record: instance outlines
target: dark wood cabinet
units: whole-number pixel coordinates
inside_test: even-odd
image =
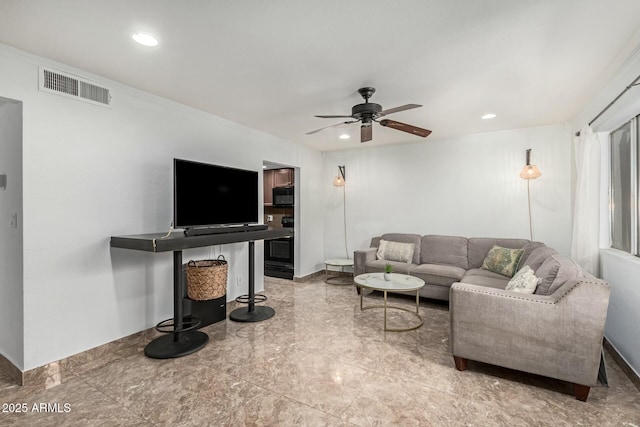
[[[274,172],[274,187],[281,187],[290,186],[294,185],[294,180],[293,175],[294,169],[277,169],[272,172]]]
[[[272,191],[274,187],[294,186],[294,169],[288,168],[279,169],[265,170],[263,174],[263,193],[264,205],[271,206],[273,202],[273,198]]]
[[[263,176],[263,193],[264,205],[271,206],[273,202],[273,197],[272,190],[274,186],[274,170],[265,170]]]

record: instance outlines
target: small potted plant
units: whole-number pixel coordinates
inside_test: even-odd
[[[391,279],[391,274],[393,270],[393,268],[392,264],[388,263],[386,263],[385,267],[384,278],[386,281],[390,281]]]

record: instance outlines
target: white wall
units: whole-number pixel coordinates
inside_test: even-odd
[[[0,353],[18,367],[22,365],[24,356],[23,349],[23,334],[24,330],[23,317],[23,296],[22,292],[23,270],[23,242],[22,211],[22,103],[0,98],[0,175],[7,175],[7,181],[6,190],[0,190],[0,286],[2,293],[0,303]],[[13,214],[18,214],[17,229],[11,226]]]
[[[177,157],[260,171],[264,160],[300,167],[301,205],[297,228],[301,254],[296,275],[312,273],[322,258],[322,232],[317,226],[323,217],[323,201],[316,197],[322,169],[321,154],[304,147],[124,86],[84,72],[0,45],[0,95],[24,101],[24,211],[24,363],[19,368],[28,370],[153,326],[159,321],[172,316],[172,254],[151,254],[109,247],[109,236],[167,231],[172,218],[172,158]],[[113,101],[110,109],[38,91],[38,65],[47,65],[101,82],[112,89]],[[246,292],[248,282],[247,247],[247,243],[184,251],[184,260],[222,254],[230,261],[228,299]],[[256,244],[256,289],[262,289],[263,245]],[[242,280],[242,287],[236,285],[238,275]]]
[[[365,149],[326,153],[324,161],[325,195],[329,209],[325,223],[325,257],[344,256],[342,189],[331,186],[331,181],[337,172],[337,165],[346,165],[346,193],[349,251],[369,246],[371,237],[389,232],[453,235],[472,237],[500,237],[529,238],[527,202],[527,183],[517,176],[525,163],[525,149],[532,148],[532,161],[542,172],[541,178],[531,182],[531,197],[535,239],[542,241],[566,254],[570,252],[571,221],[570,216],[570,185],[571,139],[569,126],[559,125],[470,135],[446,139],[428,138],[412,144],[395,145]]]
[[[638,278],[640,278],[640,260],[633,256],[614,249],[601,249],[601,268],[602,278],[611,284],[611,292],[605,334],[608,340],[639,377],[640,375],[640,308],[640,286],[638,286]]]

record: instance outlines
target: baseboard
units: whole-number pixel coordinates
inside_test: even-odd
[[[153,328],[145,330],[65,358],[27,371],[21,371],[5,358],[0,355],[0,367],[5,370],[18,385],[32,387],[37,390],[51,388],[64,382],[69,378],[73,378],[75,374],[82,373],[103,366],[111,362],[137,353],[141,353],[148,342],[161,334]]]
[[[23,372],[17,367],[9,360],[7,358],[0,354],[0,369],[8,374],[11,379],[15,381],[19,385],[23,385],[24,381]]]
[[[614,346],[605,337],[603,345],[605,349],[612,357],[616,363],[627,376],[640,392],[640,377],[630,365],[626,361],[620,354]]]
[[[293,280],[295,282],[306,282],[314,279],[322,275],[324,275],[325,271],[324,270],[320,270],[313,273],[303,276],[298,277],[294,277]]]
[[[325,276],[326,273],[324,269],[323,269],[302,277],[294,277],[293,280],[295,282],[306,282]],[[353,272],[345,272],[333,270],[330,270],[332,277],[344,276],[347,277],[353,277]]]

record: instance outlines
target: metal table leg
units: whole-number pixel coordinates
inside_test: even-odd
[[[275,311],[273,308],[266,306],[256,306],[255,281],[255,241],[249,241],[249,290],[248,295],[244,298],[248,304],[248,308],[239,308],[231,312],[229,316],[230,320],[242,322],[259,322],[270,318],[275,315]],[[262,295],[257,295],[260,297],[260,301],[265,301],[266,297]]]
[[[182,271],[182,251],[173,251],[174,277],[174,331],[168,334],[155,339],[146,346],[144,352],[147,357],[158,359],[164,359],[181,357],[195,352],[204,347],[207,343],[209,338],[207,334],[203,332],[195,330],[183,331],[183,315],[182,308],[183,294]]]

